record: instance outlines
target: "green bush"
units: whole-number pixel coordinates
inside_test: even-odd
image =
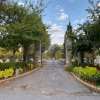
[[[76,75],[84,80],[92,81],[96,81],[100,80],[100,71],[99,73],[95,67],[84,67],[86,68],[79,67],[75,67],[73,70],[73,71]]]
[[[21,74],[25,71],[21,68],[17,69],[19,70],[19,74]]]
[[[65,67],[65,71],[72,72],[74,67]]]
[[[35,68],[36,67],[32,64],[34,63],[29,62],[25,63],[26,62],[16,62],[18,63],[14,62],[11,62],[7,63],[0,63],[0,79],[5,78],[11,77],[13,73],[14,75],[16,71],[16,69],[19,69],[19,72],[20,74],[26,72]]]
[[[8,69],[12,67],[14,68],[15,64],[13,63],[0,63],[0,70],[3,70]]]
[[[92,78],[92,80],[96,81],[100,81],[100,72],[97,72]]]
[[[0,70],[3,70],[11,68],[15,69],[19,69],[20,68],[25,69],[27,67],[25,66],[30,67],[28,65],[31,63],[19,62],[10,62],[8,63],[0,63]]]

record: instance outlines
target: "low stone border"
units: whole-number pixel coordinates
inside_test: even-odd
[[[7,79],[0,80],[0,85],[8,81],[11,81],[16,79],[21,78],[25,76],[27,76],[40,69],[41,68],[43,67],[39,67],[37,68],[36,68],[32,70],[22,74],[15,76],[12,77]]]
[[[84,81],[78,77],[73,73],[71,73],[74,78],[80,82],[91,90],[96,92],[99,93],[100,93],[100,88],[98,88],[95,86],[88,83]]]

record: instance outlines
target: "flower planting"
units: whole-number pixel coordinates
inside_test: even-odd
[[[21,74],[27,72],[36,68],[38,66],[35,66],[31,63],[17,62],[18,63],[12,62],[8,62],[10,63],[0,63],[0,79],[5,79],[11,77],[15,75],[16,77],[16,74]]]
[[[8,68],[10,69],[5,69],[4,71],[0,71],[0,79],[12,77],[14,73],[14,69],[12,68]]]

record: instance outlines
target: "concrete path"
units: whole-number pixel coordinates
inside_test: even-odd
[[[17,79],[13,81],[9,82],[7,82],[4,84],[0,86],[0,100],[100,100],[100,94],[98,94],[94,93],[84,86],[75,80],[69,73],[64,71],[64,67],[57,61],[47,61],[47,62],[43,68],[42,68],[38,71],[30,75],[23,78]]]

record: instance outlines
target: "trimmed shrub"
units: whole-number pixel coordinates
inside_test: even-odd
[[[30,67],[28,65],[32,64],[29,62],[30,63],[20,62],[10,62],[8,63],[0,63],[0,70],[3,70],[11,68],[15,69],[19,69],[20,68],[25,69],[26,67]]]
[[[100,71],[99,73],[95,67],[84,67],[86,68],[79,67],[75,67],[73,70],[73,71],[76,75],[84,80],[93,81],[99,81],[100,79]]]

